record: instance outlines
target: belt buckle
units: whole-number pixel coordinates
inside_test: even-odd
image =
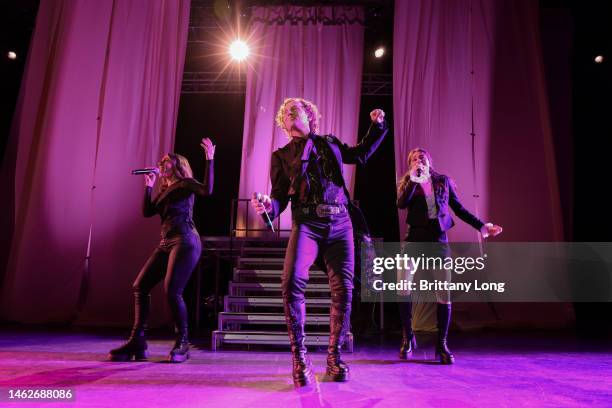
[[[319,204],[316,208],[316,212],[317,216],[322,217],[338,214],[339,212],[339,208],[337,207],[332,206],[323,204]]]

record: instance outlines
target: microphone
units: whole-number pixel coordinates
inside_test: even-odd
[[[417,178],[420,178],[422,173],[422,170],[420,166],[417,169]]]
[[[136,169],[131,171],[131,174],[135,175],[144,174],[148,174],[153,173],[157,174],[159,173],[159,169],[155,167],[148,167],[150,168],[146,168]]]
[[[271,232],[275,232],[273,224],[271,219],[264,205],[264,211],[261,215],[262,218],[266,226]],[[261,193],[253,193],[253,196],[258,202],[263,204],[263,197]]]

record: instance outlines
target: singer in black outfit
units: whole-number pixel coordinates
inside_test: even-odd
[[[350,147],[331,135],[324,136],[318,135],[318,109],[311,102],[298,98],[288,98],[283,103],[277,115],[277,123],[291,137],[289,143],[272,154],[271,165],[272,196],[263,196],[262,200],[253,197],[252,205],[260,215],[267,211],[271,219],[278,217],[291,201],[292,215],[292,229],[285,257],[282,279],[282,292],[285,315],[293,359],[293,379],[296,386],[306,385],[315,380],[311,362],[306,352],[304,327],[306,318],[305,300],[304,295],[309,276],[309,269],[319,256],[328,274],[331,292],[330,329],[327,363],[327,377],[334,381],[347,381],[349,376],[349,367],[341,360],[340,349],[349,330],[354,270],[354,252],[353,223],[358,223],[356,207],[352,206],[342,174],[343,163],[354,164],[364,164],[381,143],[387,131],[382,110],[376,109],[370,114],[372,121],[368,134],[358,145]]]
[[[503,228],[489,223],[484,223],[462,206],[458,198],[454,182],[448,177],[433,171],[431,155],[425,149],[417,148],[410,151],[408,155],[408,171],[399,182],[397,206],[401,209],[407,209],[406,221],[408,229],[405,239],[408,243],[429,242],[437,243],[440,245],[428,245],[424,251],[429,251],[428,256],[446,257],[451,255],[446,232],[453,226],[454,222],[450,214],[450,208],[462,220],[481,232],[483,237],[500,234]],[[444,291],[436,292],[437,306],[438,341],[436,348],[436,356],[442,364],[454,364],[454,357],[446,345],[451,316],[451,304],[449,292]],[[412,328],[412,306],[409,296],[398,303],[402,325],[402,339],[399,355],[401,359],[406,359],[417,345]],[[449,280],[448,271],[439,271],[444,275],[443,279]],[[421,253],[421,249],[416,249],[417,253]]]
[[[159,170],[145,175],[145,187],[143,205],[143,216],[151,217],[158,213],[161,218],[161,241],[142,268],[133,285],[133,291],[135,299],[135,318],[130,337],[124,345],[109,352],[112,361],[147,360],[147,347],[145,332],[150,305],[150,293],[153,287],[163,280],[165,293],[170,306],[175,324],[176,340],[168,358],[170,362],[182,362],[189,358],[188,323],[186,306],[183,299],[183,291],[199,259],[201,252],[200,236],[193,222],[194,195],[205,196],[212,194],[214,176],[213,171],[213,162],[215,146],[206,138],[200,143],[206,155],[203,184],[194,179],[192,171],[186,158],[178,154],[170,153],[164,156],[159,164]],[[160,193],[152,201],[151,196],[157,173],[160,173]]]

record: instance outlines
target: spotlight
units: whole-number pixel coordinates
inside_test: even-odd
[[[380,58],[384,55],[385,51],[384,47],[380,47],[375,50],[374,54],[376,58]]]
[[[9,51],[7,55],[8,58],[12,60],[15,60],[17,58],[17,54],[13,51]]]
[[[235,40],[230,44],[229,52],[232,58],[233,59],[240,62],[244,60],[248,57],[249,53],[249,47],[244,41],[240,40]]]
[[[604,58],[602,55],[597,55],[594,59],[595,63],[598,63],[599,64],[603,62]]]

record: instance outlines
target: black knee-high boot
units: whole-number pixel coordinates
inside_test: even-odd
[[[350,327],[350,318],[351,306],[350,299],[346,301],[341,301],[332,297],[332,305],[330,309],[330,334],[328,350],[327,365],[326,375],[333,381],[342,382],[349,380],[350,370],[348,366],[341,358],[341,348],[345,340]]]
[[[295,387],[305,386],[315,382],[315,377],[311,361],[307,353],[307,349],[305,345],[305,330],[306,312],[304,300],[289,301],[285,300],[284,305],[285,321],[286,321],[291,347],[293,365],[292,372],[292,376]]]
[[[108,357],[113,361],[129,361],[133,359],[137,361],[147,360],[148,356],[148,347],[145,335],[146,327],[150,306],[150,294],[144,295],[138,291],[134,291],[135,301],[135,321],[129,338],[126,343],[119,347],[111,350]]]
[[[188,330],[187,325],[179,326],[177,325],[175,329],[176,339],[173,347],[168,357],[168,361],[175,363],[180,363],[186,361],[190,356],[189,349]]]
[[[412,303],[408,298],[407,301],[398,302],[398,306],[402,328],[402,339],[399,352],[399,359],[407,359],[417,347],[415,336],[412,329]]]
[[[168,301],[172,311],[175,324],[175,342],[169,354],[168,359],[170,362],[179,363],[186,361],[190,356],[189,350],[188,327],[187,309],[181,292],[169,291],[167,295]]]
[[[438,340],[436,350],[436,356],[441,364],[453,364],[455,360],[453,355],[448,348],[447,343],[447,339],[451,316],[451,304],[444,304],[438,303],[437,308]]]

